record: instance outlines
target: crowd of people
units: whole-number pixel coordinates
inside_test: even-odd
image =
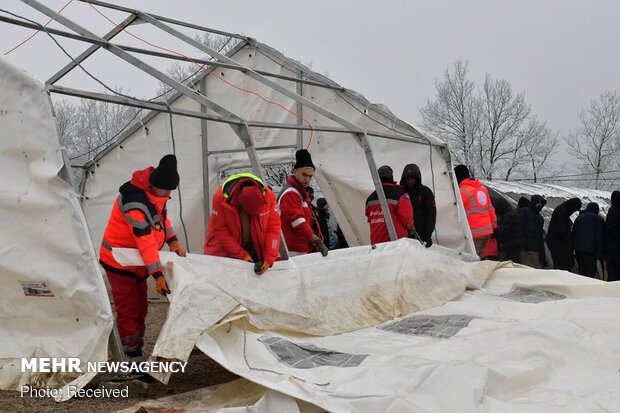
[[[308,150],[298,150],[295,155],[296,163],[278,195],[258,177],[250,173],[233,174],[223,182],[213,196],[209,221],[204,244],[204,254],[242,260],[254,264],[254,272],[261,276],[282,256],[281,243],[283,238],[290,256],[319,252],[326,257],[330,249],[348,246],[338,226],[334,232],[331,227],[329,204],[325,198],[320,198],[313,204],[312,182],[316,169]],[[141,357],[147,310],[146,280],[150,275],[155,278],[157,292],[165,296],[169,291],[158,252],[167,244],[170,250],[184,257],[187,252],[177,238],[168,216],[166,202],[179,183],[176,156],[167,154],[160,160],[159,165],[134,172],[130,181],[121,186],[105,231],[100,251],[100,261],[108,276],[117,314],[117,325],[125,353],[131,357]],[[540,213],[547,201],[541,195],[533,195],[530,200],[522,198],[515,209],[503,198],[492,199],[484,185],[472,177],[466,165],[457,165],[454,172],[477,254],[483,259],[510,260],[537,268],[546,268],[544,220]],[[579,274],[594,277],[598,260],[602,260],[610,281],[620,279],[620,191],[614,191],[606,222],[600,215],[598,204],[590,203],[573,222],[570,217],[582,208],[578,198],[568,200],[554,210],[546,236],[546,243],[551,252],[554,268],[572,271],[576,257]],[[411,237],[418,240],[427,247],[432,247],[437,213],[433,191],[423,184],[420,168],[415,164],[408,164],[403,169],[399,184],[395,182],[392,168],[384,164],[377,171],[397,238]],[[374,191],[367,199],[365,211],[370,229],[371,244],[391,241],[378,192]],[[144,262],[144,266],[123,266],[114,259],[111,248],[138,248]]]
[[[514,209],[505,198],[491,198],[486,189],[479,181],[470,177],[467,167],[459,164],[455,169],[455,175],[478,255],[483,259],[508,260],[535,268],[550,268],[574,272],[589,277],[597,278],[599,265],[601,270],[600,277],[609,281],[620,281],[620,191],[614,191],[611,196],[611,206],[607,212],[606,220],[599,214],[600,210],[598,203],[590,202],[582,211],[582,201],[578,198],[571,198],[554,208],[547,230],[544,230],[544,219],[540,213],[547,202],[543,196],[536,194],[529,199],[522,197]],[[551,264],[547,258],[545,242],[551,256]],[[578,213],[574,221],[570,217]]]

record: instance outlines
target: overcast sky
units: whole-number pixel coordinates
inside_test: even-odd
[[[435,96],[435,80],[458,58],[468,59],[471,78],[479,84],[487,72],[496,78],[508,80],[516,92],[524,92],[535,113],[563,135],[576,126],[576,114],[607,89],[620,90],[618,41],[620,37],[620,1],[561,1],[557,0],[469,1],[358,1],[228,0],[222,1],[200,0],[111,0],[110,2],[223,30],[251,36],[304,63],[312,62],[313,69],[330,77],[342,85],[360,92],[373,102],[386,104],[396,115],[414,124],[420,121],[419,108]],[[68,61],[46,35],[41,34],[6,57],[15,64],[45,80]],[[111,56],[102,54],[86,66],[109,85],[124,87],[139,96],[152,96],[157,83]],[[101,35],[113,27],[86,4],[74,1],[61,13]],[[29,35],[30,31],[1,22],[0,50],[2,54]],[[17,0],[1,0],[0,8],[46,23],[46,17]],[[133,30],[164,46],[180,47],[178,42],[142,25]],[[75,56],[87,46],[68,40],[59,40]],[[44,4],[55,10],[60,9],[68,0],[44,0]],[[119,43],[147,47],[124,35],[117,38]],[[101,9],[118,22],[126,15]],[[80,77],[76,75],[60,84],[75,86]],[[92,84],[90,89],[101,91],[101,87]]]

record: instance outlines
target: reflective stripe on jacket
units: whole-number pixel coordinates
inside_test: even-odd
[[[400,185],[389,183],[382,183],[383,189],[386,196],[391,217],[395,227],[398,238],[405,238],[414,226],[412,205],[409,195]],[[377,192],[375,191],[367,198],[365,211],[370,227],[370,234],[371,244],[390,241],[390,237],[379,200]]]
[[[265,186],[259,178],[251,174],[244,173],[231,176],[221,185],[213,196],[212,209],[208,225],[204,248],[205,255],[212,255],[239,259],[243,259],[249,253],[243,247],[241,219],[238,208],[235,204],[235,197],[241,187],[249,184],[259,186],[265,197],[266,202],[257,215],[249,215],[251,241],[259,261],[267,261],[272,266],[279,255],[281,223],[276,207],[276,199],[274,194],[269,188]]]
[[[110,217],[104,233],[100,251],[100,262],[105,269],[119,274],[136,276],[142,278],[163,270],[158,253],[167,241],[169,243],[177,239],[175,232],[167,216],[166,203],[169,197],[158,197],[150,193],[148,179],[154,168],[150,167],[133,173],[131,180],[119,188],[120,194],[113,205]],[[138,248],[145,264],[144,266],[123,266],[116,261],[111,252],[111,248]]]
[[[492,234],[494,229],[497,228],[497,220],[494,208],[487,190],[478,180],[467,178],[462,181],[459,185],[461,197],[468,221],[470,229],[474,238],[481,237],[487,235]]]
[[[311,225],[313,216],[310,198],[306,189],[293,176],[289,176],[286,183],[279,194],[277,199],[282,229],[286,242],[289,251],[305,253],[312,253],[314,244],[310,240],[314,233]]]

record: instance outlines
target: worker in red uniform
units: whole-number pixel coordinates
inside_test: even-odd
[[[471,178],[467,166],[463,165],[457,165],[454,169],[455,174],[459,187],[461,197],[477,253],[480,257],[482,252],[494,231],[498,229],[496,214],[486,187],[478,180]]]
[[[218,189],[213,198],[211,215],[208,225],[204,248],[205,255],[210,255],[233,258],[255,263],[255,273],[260,276],[271,267],[279,255],[281,225],[280,220],[276,207],[276,199],[274,193],[255,175],[248,173],[242,173],[230,176]]]
[[[387,200],[390,213],[396,232],[397,238],[406,238],[411,232],[411,238],[416,238],[414,235],[414,229],[413,210],[410,198],[408,194],[403,187],[395,183],[393,177],[393,169],[386,165],[378,168],[378,173],[385,196]],[[378,195],[376,190],[367,198],[366,205],[366,214],[370,227],[370,234],[371,244],[391,241]]]
[[[100,261],[106,272],[110,283],[116,311],[118,330],[125,353],[130,357],[139,357],[143,355],[142,350],[147,310],[147,285],[146,280],[150,275],[155,278],[157,292],[164,295],[170,292],[164,277],[159,252],[167,242],[171,251],[185,257],[187,252],[177,239],[167,213],[166,204],[172,190],[176,189],[179,183],[176,157],[168,154],[161,159],[157,168],[151,166],[134,172],[131,179],[119,188],[120,194],[116,199],[104,234],[100,252]],[[144,266],[123,266],[116,261],[112,254],[112,248],[138,248],[144,262]]]
[[[282,229],[290,255],[292,256],[310,253],[318,250],[324,256],[328,256],[328,249],[324,242],[315,233],[312,227],[313,212],[308,190],[316,169],[312,161],[310,154],[306,149],[296,151],[296,162],[291,173],[277,198],[281,221]]]

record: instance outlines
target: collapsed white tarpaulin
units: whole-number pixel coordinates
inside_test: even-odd
[[[78,198],[71,186],[57,175],[66,172],[49,99],[43,84],[0,57],[0,174],[0,212],[3,224],[0,235],[0,390],[17,390],[21,384],[36,387],[60,388],[70,383],[81,389],[96,373],[80,375],[75,374],[21,373],[21,357],[80,357],[83,372],[87,361],[107,361],[108,338],[113,325],[113,316],[100,269]]]
[[[381,245],[375,250],[365,247],[333,251],[326,259],[317,254],[294,258],[260,277],[253,275],[250,264],[214,257],[193,256],[187,259],[174,258],[167,275],[172,286],[171,311],[153,356],[188,359],[190,342],[175,347],[176,337],[191,335],[200,349],[231,371],[261,385],[331,411],[520,412],[589,412],[620,411],[620,372],[620,283],[607,283],[560,271],[538,270],[506,264],[497,270],[491,262],[465,263],[442,254],[440,249],[427,250],[407,239]],[[191,323],[189,313],[204,321],[228,314],[221,323]],[[213,301],[215,291],[223,299]]]

